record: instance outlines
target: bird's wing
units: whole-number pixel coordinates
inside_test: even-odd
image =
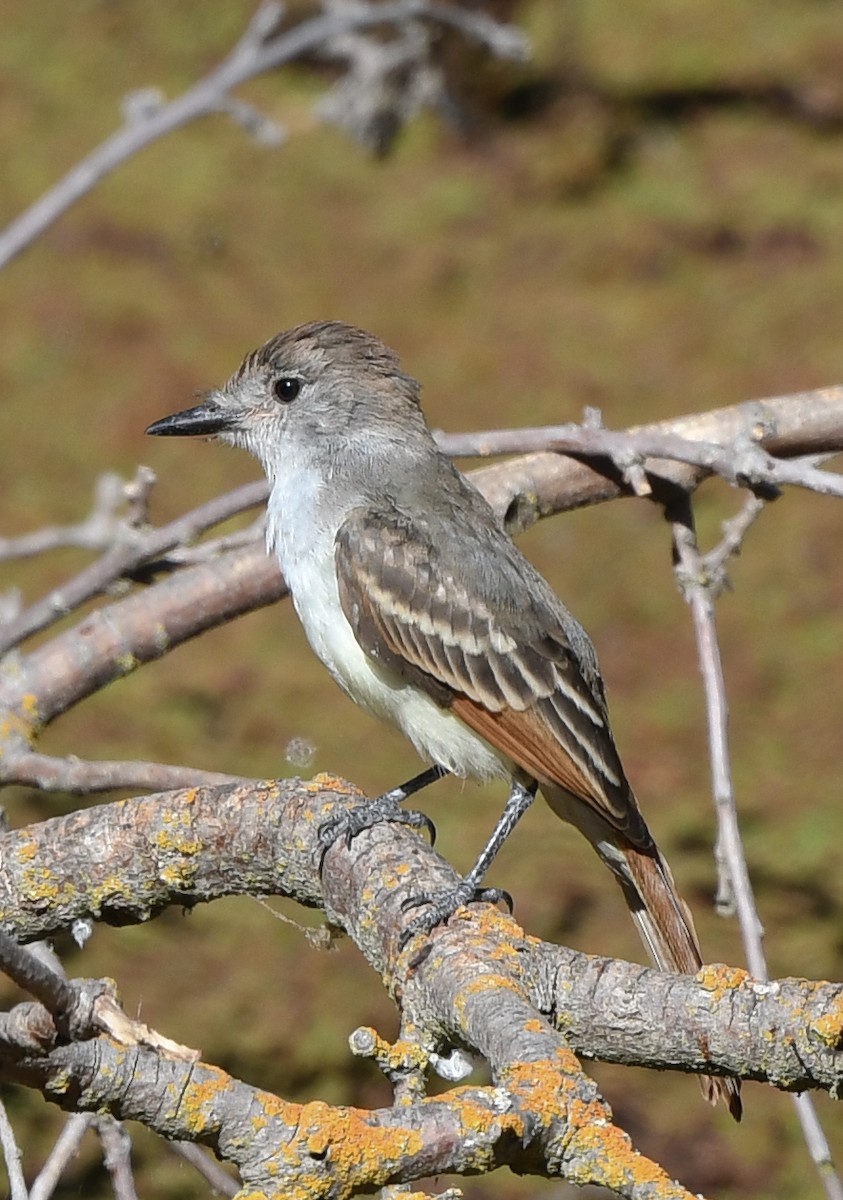
[[[601,690],[585,680],[581,661],[558,613],[563,611],[544,582],[504,534],[488,528],[462,534],[474,540],[462,558],[436,545],[425,524],[395,510],[360,508],[350,514],[336,536],[335,557],[342,608],[361,646],[374,660],[410,679],[540,783],[562,787],[636,844],[649,847],[651,839],[629,788],[611,734]],[[497,603],[493,597],[496,586],[508,591],[511,603]],[[535,588],[543,593],[536,604]]]

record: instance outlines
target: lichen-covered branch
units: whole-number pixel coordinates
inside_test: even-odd
[[[581,1183],[603,1184],[630,1200],[692,1200],[689,1192],[669,1179],[662,1169],[633,1150],[626,1136],[606,1122],[607,1110],[571,1103],[559,1064],[542,1062],[516,1072],[496,1087],[464,1088],[405,1107],[370,1111],[321,1103],[293,1104],[251,1086],[208,1064],[179,1062],[141,1047],[127,1048],[105,1038],[61,1046],[42,1056],[27,1055],[11,1065],[0,1062],[0,1075],[39,1090],[52,1100],[72,1110],[108,1112],[120,1119],[138,1120],[173,1140],[203,1142],[239,1168],[244,1186],[239,1195],[310,1199],[350,1196],[391,1183],[408,1182],[434,1173],[476,1174],[507,1164],[522,1173],[539,1173]],[[588,1127],[586,1120],[598,1116],[602,1123]]]
[[[684,1071],[729,1072],[791,1089],[820,1088],[834,1093],[843,1081],[843,985],[792,979],[760,984],[742,971],[708,966],[698,977],[666,975],[645,968],[546,945],[527,937],[514,920],[485,905],[464,910],[431,937],[427,957],[415,964],[418,945],[399,953],[399,937],[410,917],[401,911],[401,901],[421,888],[435,890],[453,882],[453,870],[418,837],[400,826],[380,826],[328,852],[323,880],[319,878],[317,829],[337,806],[362,802],[355,789],[329,776],[305,783],[295,780],[187,791],[124,801],[74,813],[7,834],[0,839],[0,923],[23,941],[46,937],[82,917],[118,924],[145,921],[171,904],[188,906],[231,894],[278,894],[327,911],[332,921],[346,928],[417,1026],[426,1028],[429,1043],[465,1040],[502,1068],[530,1051],[514,1037],[511,1020],[505,1023],[503,1060],[489,1039],[500,1035],[504,1006],[497,994],[490,1013],[474,1014],[473,1003],[483,990],[517,997],[542,1024],[564,1033],[571,1048],[590,1057]],[[664,1014],[664,1021],[652,1022],[653,1011]]]

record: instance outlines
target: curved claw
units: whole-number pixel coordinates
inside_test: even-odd
[[[397,807],[396,803],[385,803],[381,799],[353,808],[336,817],[328,818],[319,828],[317,837],[321,848],[318,870],[322,873],[326,852],[339,838],[344,838],[346,848],[350,848],[353,840],[359,833],[383,821],[404,824],[414,828],[423,828],[430,838],[431,846],[435,843],[436,831],[432,821],[427,815],[417,810],[405,810]]]
[[[470,902],[478,902],[489,903],[495,905],[501,902],[505,904],[510,915],[514,912],[514,902],[510,893],[504,889],[498,888],[477,888],[472,895]]]
[[[400,908],[403,913],[429,905],[429,911],[413,920],[402,933],[399,938],[399,949],[403,950],[410,940],[419,934],[428,934],[439,924],[446,923],[457,909],[465,904],[476,903],[498,904],[503,901],[511,915],[514,909],[513,897],[504,889],[472,887],[464,883],[453,890],[434,893],[423,893],[405,898],[401,903]]]

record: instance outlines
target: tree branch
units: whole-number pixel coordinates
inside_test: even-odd
[[[88,795],[125,788],[159,791],[202,785],[209,786],[226,783],[242,782],[244,777],[187,767],[140,761],[84,761],[75,756],[60,758],[32,752],[24,752],[7,762],[2,773],[3,782],[78,795]]]
[[[762,940],[764,930],[758,913],[741,836],[733,785],[728,736],[728,704],[715,616],[715,600],[722,587],[724,555],[740,546],[740,537],[759,513],[758,500],[746,506],[744,513],[727,529],[722,548],[714,553],[715,570],[713,574],[699,551],[690,501],[684,496],[668,515],[672,518],[677,580],[691,608],[706,699],[713,792],[718,823],[717,854],[720,880],[718,891],[722,908],[725,891],[736,908],[749,967],[759,982],[769,978]],[[807,1147],[830,1200],[843,1199],[843,1183],[835,1170],[829,1145],[811,1098],[803,1094],[793,1098]]]
[[[347,784],[328,776],[305,783],[294,780],[235,787],[202,788],[110,804],[44,822],[0,838],[0,921],[23,941],[51,936],[77,919],[91,918],[116,925],[143,922],[172,904],[184,907],[232,894],[283,894],[311,907],[324,907],[333,923],[344,926],[416,1021],[448,1041],[463,1041],[491,1053],[471,1023],[460,989],[469,989],[494,966],[494,979],[506,978],[521,1001],[565,1031],[573,1050],[606,1060],[690,1071],[729,1072],[791,1089],[813,1087],[833,1091],[843,1079],[843,986],[792,980],[763,984],[738,971],[708,966],[698,977],[671,975],[534,942],[511,919],[486,906],[474,907],[433,933],[431,958],[413,967],[413,949],[400,955],[397,942],[410,915],[401,911],[402,900],[411,893],[453,885],[453,870],[418,837],[398,826],[380,826],[356,838],[350,847],[332,846],[320,880],[318,828],[336,806],[360,803],[363,798]],[[84,848],[93,842],[111,851],[93,861]],[[664,1027],[653,1028],[653,1011],[669,1014]],[[771,1030],[788,1028],[788,1039],[771,1037]]]
[[[177,1062],[140,1047],[128,1051],[105,1039],[55,1048],[48,1056],[24,1058],[11,1066],[0,1065],[0,1074],[36,1089],[66,1107],[109,1112],[122,1120],[135,1119],[175,1140],[200,1140],[212,1146],[221,1157],[236,1164],[243,1179],[242,1195],[333,1197],[441,1173],[478,1173],[506,1164],[521,1173],[541,1173],[581,1183],[603,1184],[630,1200],[693,1200],[690,1193],[670,1180],[659,1166],[633,1151],[627,1137],[607,1123],[604,1105],[585,1106],[567,1095],[557,1062],[537,1062],[494,1088],[463,1088],[401,1109],[362,1110],[315,1103],[295,1105],[246,1084],[207,1064]],[[161,1094],[173,1098],[162,1106]]]
[[[104,555],[66,583],[52,591],[13,620],[6,622],[0,633],[0,656],[32,634],[45,628],[74,611],[93,597],[102,594],[118,580],[135,575],[146,565],[162,558],[175,548],[188,544],[205,531],[237,514],[261,503],[266,497],[266,485],[262,482],[244,485],[205,503],[157,530],[141,527],[136,521],[115,519],[100,523],[101,529],[108,528],[108,537],[103,536]],[[93,515],[79,526],[66,527],[64,531],[52,529],[44,547],[79,543],[73,540],[80,528],[88,528]],[[25,539],[8,539],[6,545],[10,557],[15,544]],[[30,549],[38,534],[29,535]]]
[[[32,759],[32,741],[41,727],[95,690],[206,629],[276,600],[287,592],[277,567],[259,548],[250,546],[224,553],[211,564],[198,564],[93,614],[33,653],[19,658],[12,673],[0,679],[0,718],[5,714],[5,751],[0,768],[0,780],[20,779],[32,782],[58,774],[48,761]],[[738,477],[727,447],[756,427],[763,446],[784,456],[831,452],[843,447],[843,388],[831,388],[734,406],[640,428],[634,436],[655,439],[648,444],[664,451],[676,436],[683,442],[699,437],[724,445],[722,466],[731,461],[727,474]],[[631,493],[620,468],[608,460],[587,464],[553,453],[540,453],[472,472],[470,476],[513,530],[522,529],[543,515]],[[181,537],[189,538],[236,509],[262,501],[266,494],[265,484],[254,484],[212,501],[164,528],[135,536],[130,547],[117,546],[90,569],[99,588],[121,571],[132,571],[172,549]],[[655,495],[674,497],[676,487],[691,492],[713,468],[648,459],[647,481]],[[118,763],[89,769],[89,778],[110,779],[121,786],[141,786],[145,768],[127,763],[121,776]],[[31,611],[17,618],[17,631],[39,625],[42,615]],[[92,579],[81,585],[77,583],[77,595],[88,597]],[[67,767],[67,777],[83,779],[83,770]]]
[[[144,147],[200,117],[222,111],[243,120],[244,106],[230,96],[233,90],[255,76],[319,51],[344,34],[390,25],[399,27],[418,19],[453,27],[500,57],[524,59],[527,42],[521,31],[502,25],[481,14],[468,13],[455,5],[415,0],[370,3],[360,0],[304,21],[290,30],[278,30],[283,10],[280,4],[263,3],[239,42],[218,67],[169,104],[157,90],[148,88],[127,97],[124,108],[125,124],[78,164],[60,181],[0,233],[0,268],[6,264],[102,179]],[[248,123],[260,132],[263,141],[279,141],[282,133],[264,117],[256,122],[254,111],[249,109]]]

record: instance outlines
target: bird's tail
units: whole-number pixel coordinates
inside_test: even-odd
[[[654,963],[660,970],[696,974],[704,964],[689,908],[678,894],[669,866],[654,846],[651,853],[643,852],[630,844],[621,849],[629,874],[616,872],[633,918],[643,941]],[[742,1110],[739,1082],[731,1078],[699,1076],[703,1094],[711,1104],[723,1099],[735,1120],[741,1120]]]
[[[597,817],[591,809],[544,787],[543,792],[554,810],[582,831],[618,880],[631,914],[644,944],[655,966],[662,971],[695,974],[704,965],[690,910],[678,894],[671,870],[654,843],[646,849],[640,849]],[[699,1076],[704,1097],[712,1104],[723,1099],[735,1121],[741,1119],[742,1109],[739,1081],[730,1078]]]

